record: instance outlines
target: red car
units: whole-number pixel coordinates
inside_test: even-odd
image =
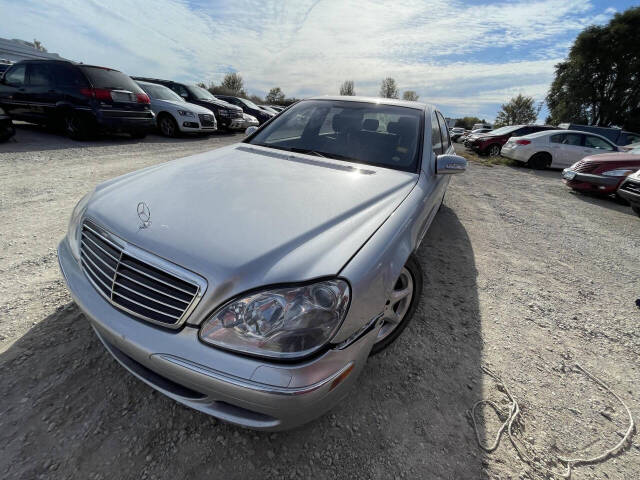
[[[487,154],[490,156],[498,156],[503,145],[512,137],[519,137],[545,130],[552,130],[558,127],[542,125],[512,125],[499,128],[477,136],[464,144],[480,154]]]
[[[578,191],[589,192],[607,195],[615,193],[618,188],[627,176],[640,169],[640,148],[635,148],[629,152],[621,153],[600,154],[585,157],[570,167],[563,170],[562,177],[565,184],[571,188]]]

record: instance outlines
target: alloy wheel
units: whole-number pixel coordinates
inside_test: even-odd
[[[171,119],[167,117],[163,117],[160,124],[160,127],[163,134],[169,137],[173,137],[175,134],[175,126]]]
[[[413,278],[409,270],[404,266],[391,293],[389,301],[384,314],[384,322],[379,331],[376,341],[377,343],[383,340],[387,337],[401,324],[409,309],[414,292],[414,285]]]
[[[493,157],[499,155],[501,150],[499,146],[494,144],[494,145],[491,146],[489,150],[489,155]]]

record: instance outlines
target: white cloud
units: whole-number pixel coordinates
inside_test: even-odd
[[[235,70],[242,74],[249,91],[262,94],[277,84],[289,95],[303,96],[313,94],[336,93],[343,79],[354,79],[358,93],[376,95],[381,78],[394,76],[401,87],[416,90],[422,98],[444,103],[457,113],[473,113],[462,109],[488,110],[508,99],[512,92],[521,92],[542,98],[553,73],[553,66],[566,52],[571,37],[596,18],[590,2],[582,0],[525,0],[471,5],[447,0],[351,1],[329,0],[318,1],[238,0],[232,2],[198,3],[179,0],[100,1],[96,0],[0,0],[3,17],[13,19],[3,26],[3,36],[40,40],[51,50],[71,59],[116,67],[128,73],[197,81],[220,80],[225,72]]]

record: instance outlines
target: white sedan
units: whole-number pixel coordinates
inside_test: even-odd
[[[147,82],[137,81],[138,85],[150,96],[151,107],[156,117],[157,126],[163,135],[169,137],[175,137],[181,133],[211,133],[217,131],[217,122],[212,111],[199,105],[187,102],[181,97],[170,89],[162,85]]]
[[[619,147],[600,135],[578,131],[558,129],[560,130],[547,130],[520,137],[511,137],[502,148],[501,155],[537,169],[551,168],[566,168],[587,156],[622,151]]]

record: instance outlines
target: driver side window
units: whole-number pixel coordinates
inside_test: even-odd
[[[436,156],[443,153],[443,146],[439,123],[435,113],[432,113],[431,118],[431,132],[432,144],[433,150]]]
[[[7,84],[15,87],[19,87],[24,86],[25,82],[26,65],[22,64],[24,65],[19,65],[12,68],[5,73],[4,79]]]

